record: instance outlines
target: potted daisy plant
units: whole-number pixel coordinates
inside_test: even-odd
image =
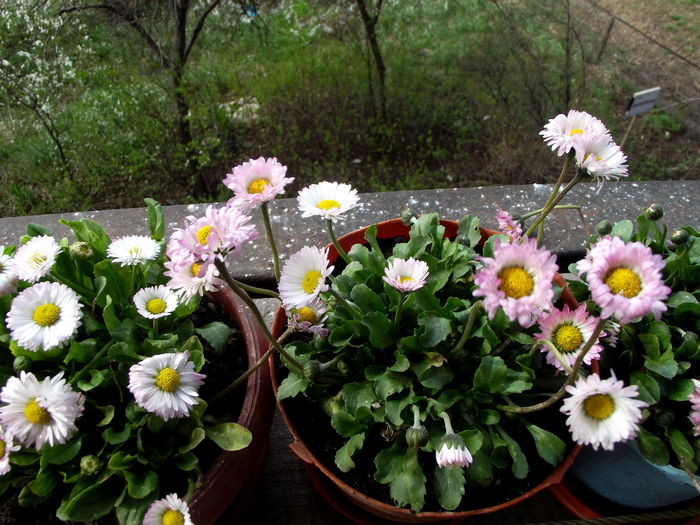
[[[609,266],[610,276],[591,271],[607,253],[593,248],[578,266],[584,277],[598,275],[602,281],[579,281],[594,294],[579,304],[558,272],[555,256],[539,244],[546,218],[574,185],[586,179],[602,182],[627,175],[626,158],[601,121],[584,112],[573,111],[550,120],[541,133],[547,144],[565,160],[561,175],[544,207],[515,220],[502,209],[497,213],[501,233],[481,229],[479,218],[467,215],[457,222],[438,218],[437,214],[411,215],[336,237],[333,226],[359,204],[358,193],[347,184],[326,181],[302,189],[297,198],[302,217],[323,219],[330,242],[326,247],[307,246],[290,256],[280,269],[266,210],[262,212],[272,249],[281,305],[276,317],[271,342],[281,359],[269,361],[279,406],[295,439],[291,449],[303,460],[315,485],[330,502],[347,497],[336,508],[358,520],[437,521],[496,511],[517,502],[562,479],[580,445],[607,448],[637,436],[649,403],[639,383],[594,371],[606,339],[615,338],[615,326],[637,317],[658,319],[670,292],[658,267],[642,262],[644,269],[641,297],[612,310],[605,301],[627,297],[627,272]],[[252,167],[269,161],[261,158],[234,169],[225,182],[235,193],[232,203],[245,207],[265,204],[271,199],[260,194],[280,185],[279,175]],[[216,262],[221,277],[228,281],[222,264]],[[523,221],[534,218],[524,234]],[[360,510],[347,511],[349,500]]]
[[[111,240],[99,224],[88,219],[61,222],[71,229],[77,242],[56,238],[39,226],[31,225],[17,247],[0,247],[0,361],[0,490],[3,494],[3,511],[20,521],[39,512],[44,523],[62,520],[116,522],[124,524],[157,523],[213,523],[233,502],[262,461],[273,408],[266,371],[247,372],[248,365],[257,362],[268,346],[244,304],[225,291],[211,259],[237,255],[243,244],[257,235],[247,216],[236,209],[218,214],[209,209],[205,218],[219,232],[225,229],[231,234],[215,240],[194,217],[164,243],[165,223],[160,204],[147,198],[150,236],[127,236]],[[237,375],[251,378],[237,395],[230,384]]]

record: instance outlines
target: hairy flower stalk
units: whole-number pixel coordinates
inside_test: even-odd
[[[574,157],[575,153],[573,149],[565,156],[564,163],[558,179],[555,184],[550,195],[541,212],[541,215],[549,207],[558,194],[560,188],[563,183],[568,171],[570,160]],[[537,232],[537,243],[539,244],[543,235],[544,229],[544,216],[539,225]]]
[[[261,213],[268,243],[272,254],[274,274],[277,282],[280,280],[280,272],[278,251],[275,243],[269,215],[268,206],[268,202],[263,202],[261,206]]]
[[[566,387],[574,383],[578,375],[584,359],[586,355],[596,342],[606,323],[605,319],[599,319],[593,332],[588,340],[581,350],[575,361],[571,372],[564,383],[559,390],[546,400],[538,404],[522,407],[513,404],[509,405],[505,405],[499,404],[494,406],[500,410],[513,413],[530,413],[542,410],[553,405],[561,399],[566,393]],[[539,345],[543,341],[538,341]]]
[[[537,218],[524,234],[524,236],[530,236],[535,230],[544,220],[547,216],[573,187],[584,178],[585,170],[579,169],[576,174],[571,180],[559,193],[555,194],[555,197],[549,201],[549,204],[545,206],[540,214]]]
[[[327,219],[326,222],[328,232],[332,242],[338,253],[341,258],[348,264],[352,262],[350,258],[346,252],[342,247],[338,241],[334,233],[333,228],[333,222],[331,219]]]
[[[471,309],[464,329],[462,332],[460,339],[457,343],[448,353],[448,355],[461,350],[464,346],[468,338],[471,333],[476,317],[477,313],[482,309],[483,305],[483,301],[478,301],[473,304]]]

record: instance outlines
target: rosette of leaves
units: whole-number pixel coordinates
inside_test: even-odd
[[[136,405],[127,387],[129,368],[146,357],[168,352],[188,351],[197,371],[201,371],[209,357],[204,354],[202,339],[215,352],[224,352],[232,331],[225,323],[215,322],[196,327],[190,318],[201,300],[198,296],[178,306],[172,314],[159,320],[157,334],[152,322],[137,313],[132,297],[139,288],[166,283],[163,273],[164,249],[159,259],[131,267],[122,267],[105,257],[110,239],[98,223],[85,218],[77,221],[60,221],[72,230],[77,240],[86,244],[80,254],[70,252],[67,238],[60,241],[62,249],[48,278],[68,285],[79,295],[82,303],[82,324],[76,337],[66,347],[34,352],[20,348],[11,338],[3,323],[0,327],[0,380],[3,384],[20,370],[32,371],[37,377],[53,376],[61,370],[71,387],[85,396],[85,409],[76,422],[78,429],[67,443],[44,447],[39,451],[26,447],[10,455],[11,471],[0,477],[0,494],[12,487],[19,489],[19,505],[33,507],[43,503],[54,504],[57,518],[82,522],[93,521],[114,511],[121,524],[140,524],[146,511],[152,502],[170,492],[185,494],[192,491],[203,474],[200,459],[208,440],[216,444],[213,449],[237,450],[246,447],[252,437],[245,427],[215,418],[202,398],[187,417],[166,421]],[[162,244],[165,226],[160,205],[148,198],[148,221],[151,237]],[[0,314],[7,315],[13,295],[0,297]],[[28,236],[51,234],[40,226],[28,225]]]
[[[610,235],[619,237],[626,242],[637,241],[649,246],[653,252],[662,256],[664,261],[664,282],[673,291],[665,302],[668,309],[658,321],[650,315],[620,327],[619,340],[616,345],[610,345],[601,355],[601,369],[613,370],[627,384],[637,385],[640,399],[648,403],[637,439],[641,451],[646,459],[658,465],[671,465],[696,474],[700,465],[700,439],[694,435],[695,428],[688,418],[692,407],[687,397],[693,392],[693,379],[700,378],[700,346],[698,342],[700,331],[700,235],[691,227],[683,227],[669,235],[668,229],[661,221],[662,211],[650,208],[634,221],[626,220],[614,224]],[[582,301],[588,293],[581,281],[572,281],[569,286]],[[588,243],[598,240],[594,235]]]
[[[473,274],[480,266],[478,255],[492,256],[494,235],[480,248],[481,237],[478,218],[467,216],[460,222],[458,238],[448,239],[436,213],[417,217],[411,228],[409,240],[382,249],[375,225],[366,230],[366,245],[356,243],[348,252],[351,262],[332,281],[331,287],[346,300],[344,304],[328,292],[321,295],[328,305],[327,338],[299,339],[287,344],[285,349],[306,367],[304,376],[291,369],[279,386],[279,400],[302,394],[323,407],[335,432],[344,439],[335,456],[335,464],[340,471],[352,471],[360,454],[371,454],[375,467],[374,480],[389,487],[394,503],[417,512],[424,508],[427,492],[432,491],[443,509],[455,511],[474,488],[485,488],[499,481],[528,478],[535,463],[548,469],[561,462],[567,447],[565,426],[548,428],[546,424],[501,410],[505,404],[532,405],[558,389],[563,382],[533,349],[534,336],[512,322],[501,312],[490,321],[474,294]],[[429,265],[429,277],[424,287],[405,296],[397,324],[400,293],[383,281],[387,253],[406,260],[410,257],[424,261]],[[435,451],[445,432],[441,412],[449,413],[454,431],[464,439],[474,459],[468,468],[436,466]],[[422,447],[410,447],[404,436],[413,423],[412,406],[418,406],[423,426],[428,430],[429,439]],[[464,503],[479,507],[479,500]]]

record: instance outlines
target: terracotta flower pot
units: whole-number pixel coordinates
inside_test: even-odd
[[[253,499],[250,495],[254,493],[265,467],[268,447],[268,438],[274,411],[274,399],[270,384],[269,368],[262,366],[247,379],[245,398],[237,422],[251,431],[253,438],[249,446],[241,450],[232,452],[223,451],[217,458],[207,472],[202,484],[194,493],[189,505],[191,518],[198,525],[211,525],[224,516],[240,516]],[[229,313],[241,331],[245,343],[248,366],[258,361],[268,348],[269,344],[252,314],[240,298],[228,290],[212,294],[211,298]]]
[[[510,507],[530,498],[545,489],[561,482],[579,450],[578,446],[572,448],[561,464],[552,471],[541,483],[517,497],[494,506],[455,512],[425,512],[413,513],[409,509],[399,508],[372,498],[348,485],[318,459],[305,444],[296,428],[297,420],[293,422],[283,400],[277,405],[295,441],[289,447],[303,462],[308,475],[318,493],[342,514],[358,523],[371,525],[384,523],[388,520],[396,522],[413,523],[452,522],[457,523],[470,516],[491,513]],[[403,224],[399,218],[377,224],[377,239],[390,239],[402,236],[407,237],[410,229]],[[367,227],[349,233],[338,238],[339,243],[347,251],[356,243],[365,243],[364,237]],[[578,304],[561,276],[557,274],[554,282],[563,288],[562,299],[572,308],[576,308]],[[286,324],[286,314],[281,307],[276,313],[272,331],[276,337],[283,332]],[[441,220],[441,225],[445,227],[445,236],[451,238],[457,235],[458,225],[457,221]],[[276,360],[270,360],[270,366],[273,389],[276,396],[279,383],[277,373]],[[481,228],[481,244],[490,236],[497,232]],[[337,250],[329,244],[329,258],[332,263],[338,256]]]

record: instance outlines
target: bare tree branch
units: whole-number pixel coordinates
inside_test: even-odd
[[[212,0],[209,4],[205,9],[202,14],[197,21],[192,33],[191,37],[184,54],[183,60],[186,60],[189,55],[191,50],[201,31],[209,14],[221,3],[221,0]]]

